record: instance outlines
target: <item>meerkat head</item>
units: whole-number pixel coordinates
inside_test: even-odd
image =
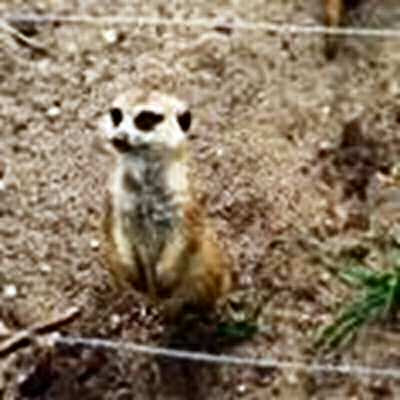
[[[181,148],[186,141],[186,135],[191,125],[191,112],[185,103],[174,97],[155,92],[146,94],[142,93],[134,93],[130,92],[119,96],[114,102],[104,120],[103,128],[107,138],[118,152],[125,152],[144,147],[149,147],[154,146],[167,150],[173,150]]]

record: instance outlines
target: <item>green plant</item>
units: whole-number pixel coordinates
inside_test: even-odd
[[[370,321],[385,317],[392,313],[395,308],[400,305],[400,267],[399,263],[400,259],[396,256],[396,261],[394,267],[387,271],[377,271],[364,267],[353,267],[341,274],[342,279],[351,285],[359,289],[361,292],[358,298],[343,308],[334,322],[323,329],[317,339],[317,345],[327,348],[332,348],[349,341],[354,337],[360,328]]]
[[[220,338],[224,338],[232,340],[236,340],[238,341],[250,339],[257,333],[259,329],[258,329],[257,325],[251,323],[246,321],[241,322],[221,323],[217,326],[217,336]]]

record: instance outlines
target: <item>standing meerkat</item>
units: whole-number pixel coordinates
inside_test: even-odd
[[[196,310],[211,308],[220,297],[229,290],[231,280],[226,258],[218,245],[218,241],[202,206],[196,202],[193,186],[188,175],[190,159],[187,136],[191,123],[191,112],[183,102],[173,97],[156,92],[146,92],[136,89],[122,95],[115,100],[109,113],[105,116],[103,130],[115,151],[116,164],[111,176],[104,225],[109,265],[117,283],[122,286],[131,285],[140,291],[147,293],[152,300],[161,302],[164,306],[166,314],[172,317],[178,315],[184,305],[194,306]]]

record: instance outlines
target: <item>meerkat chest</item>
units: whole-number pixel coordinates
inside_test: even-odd
[[[173,196],[173,201],[179,206],[180,206],[189,200],[189,195],[188,172],[188,167],[186,163],[176,161],[171,163],[166,170],[165,179],[166,185],[169,189]]]
[[[166,161],[162,159],[149,159],[137,157],[124,160],[120,165],[116,175],[114,187],[114,196],[117,203],[116,208],[127,229],[134,230],[147,237],[162,237],[179,222],[182,217],[182,207],[188,196],[188,190],[187,167],[184,163],[176,161]]]

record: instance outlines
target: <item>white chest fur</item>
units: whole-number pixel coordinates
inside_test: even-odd
[[[188,178],[188,167],[186,163],[181,160],[175,160],[169,163],[166,173],[166,184],[169,189],[173,195],[174,200],[174,204],[181,205],[188,200],[189,189]]]

